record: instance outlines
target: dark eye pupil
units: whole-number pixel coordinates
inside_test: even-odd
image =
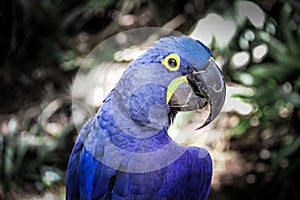
[[[174,58],[170,58],[168,61],[169,66],[172,67],[176,67],[177,65],[177,63],[175,59]]]

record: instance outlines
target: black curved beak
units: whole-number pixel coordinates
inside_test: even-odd
[[[202,71],[198,71],[187,75],[187,83],[181,84],[176,90],[170,99],[169,104],[172,110],[179,111],[191,111],[203,108],[205,106],[208,104],[210,105],[210,113],[208,117],[204,123],[198,129],[199,129],[207,125],[216,118],[216,117],[220,112],[223,106],[225,100],[226,90],[224,79],[222,74],[215,62],[211,60],[208,65],[206,69]]]

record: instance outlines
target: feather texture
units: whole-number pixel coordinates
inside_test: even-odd
[[[193,71],[195,66],[202,67],[211,55],[209,49],[199,42],[183,36],[179,38],[166,38],[161,40],[153,47],[129,66],[114,89],[106,98],[103,105],[99,110],[96,115],[86,122],[81,131],[75,144],[69,160],[66,179],[66,200],[79,199],[83,200],[100,199],[141,199],[145,200],[150,199],[192,199],[203,200],[207,198],[210,188],[212,172],[212,163],[209,153],[205,149],[194,147],[185,147],[177,145],[168,135],[167,130],[176,113],[171,111],[169,106],[166,102],[166,92],[168,84],[175,78]],[[175,52],[181,56],[182,61],[180,70],[171,72],[161,64],[161,60],[166,54]]]

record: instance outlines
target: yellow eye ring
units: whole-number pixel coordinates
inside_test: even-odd
[[[162,64],[168,69],[171,71],[175,71],[179,69],[180,63],[180,58],[177,54],[173,53],[171,54],[170,54],[167,56],[162,60]]]

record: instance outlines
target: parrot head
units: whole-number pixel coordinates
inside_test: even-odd
[[[114,90],[118,97],[116,98],[119,109],[119,113],[125,113],[138,125],[144,127],[152,127],[168,126],[173,119],[177,112],[198,110],[204,107],[208,104],[210,107],[210,114],[206,120],[200,128],[204,127],[216,118],[223,106],[225,98],[225,85],[223,77],[220,70],[213,60],[211,52],[204,44],[197,40],[192,39],[186,36],[168,37],[160,39],[156,44],[133,62],[124,73]]]

